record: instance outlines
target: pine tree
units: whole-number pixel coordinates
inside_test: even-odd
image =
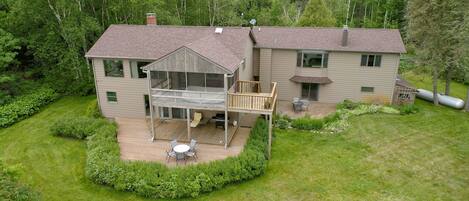
[[[310,0],[306,6],[306,7],[302,15],[299,20],[298,25],[301,26],[323,27],[328,27],[335,26],[336,21],[332,14],[331,10],[328,8],[324,1],[325,0]]]
[[[407,26],[408,41],[415,46],[416,50],[417,62],[424,67],[431,68],[433,81],[434,104],[438,106],[438,80],[440,73],[444,71],[453,58],[450,56],[453,52],[455,40],[453,36],[455,31],[454,26],[454,20],[456,19],[454,10],[459,0],[410,0],[408,4],[407,12],[408,28]]]

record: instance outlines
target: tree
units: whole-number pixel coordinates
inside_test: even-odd
[[[15,61],[15,58],[17,54],[17,50],[20,48],[19,44],[19,40],[14,37],[13,35],[0,28],[0,72],[13,62]]]
[[[444,70],[447,65],[448,61],[444,56],[451,52],[452,46],[448,41],[454,33],[451,27],[453,23],[453,10],[452,10],[459,0],[410,0],[408,4],[407,12],[408,28],[407,26],[408,41],[416,47],[417,63],[427,68],[431,68],[432,73],[433,85],[434,104],[438,106],[438,80],[440,73]]]
[[[326,27],[328,27],[335,26],[336,21],[331,11],[327,6],[324,1],[325,0],[310,0],[306,6],[306,7],[304,11],[299,20],[298,25],[301,26]]]

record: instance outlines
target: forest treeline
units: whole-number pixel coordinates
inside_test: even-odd
[[[402,28],[406,0],[249,0],[118,0],[0,0],[0,104],[6,103],[14,97],[37,87],[39,83],[48,84],[61,93],[72,94],[89,94],[95,89],[89,62],[84,57],[85,53],[110,24],[143,24],[145,20],[145,14],[149,12],[156,13],[158,24],[175,25],[232,26],[248,26],[251,19],[257,19],[257,25],[282,26],[342,26],[347,23],[350,27],[373,27]]]

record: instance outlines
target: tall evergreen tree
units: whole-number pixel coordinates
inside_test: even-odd
[[[323,27],[329,27],[334,26],[336,25],[336,21],[331,11],[327,6],[324,1],[325,0],[310,0],[306,6],[305,10],[304,11],[299,20],[298,25],[301,26]]]
[[[431,68],[432,73],[433,85],[434,104],[438,106],[438,80],[440,73],[444,71],[448,61],[446,56],[452,49],[452,43],[448,43],[448,39],[452,38],[451,35],[453,32],[450,25],[453,24],[452,14],[454,5],[458,0],[410,0],[408,4],[407,12],[408,28],[407,26],[408,41],[414,45],[416,49],[417,63],[427,68]]]

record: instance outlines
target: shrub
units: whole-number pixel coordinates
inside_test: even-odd
[[[33,93],[20,97],[13,102],[6,105],[0,106],[0,127],[6,127],[11,125],[34,114],[39,111],[41,107],[48,104],[52,102],[58,98],[58,94],[54,90],[47,88],[39,88]]]
[[[399,107],[399,111],[401,115],[414,114],[420,111],[420,108],[413,104],[406,104],[404,105],[403,105]]]
[[[292,121],[292,125],[290,125],[294,128],[305,130],[319,130],[323,128],[324,124],[323,120],[321,119],[315,119],[308,117],[301,117],[303,118],[299,118]]]
[[[93,100],[88,106],[86,112],[86,116],[91,117],[97,118],[101,118],[102,116],[98,105],[97,100]]]
[[[351,110],[355,109],[362,104],[359,104],[361,103],[350,101],[352,100],[345,99],[347,100],[345,100],[341,103],[337,104],[337,109],[347,109]]]
[[[324,124],[328,124],[339,120],[340,118],[340,114],[339,112],[335,112],[331,114],[330,114],[327,116],[323,118]]]
[[[281,129],[285,129],[289,127],[290,124],[289,121],[288,121],[285,119],[280,119],[276,121],[276,126]]]
[[[56,133],[68,133],[63,136],[69,136],[81,138],[84,136],[89,136],[87,146],[86,176],[96,183],[108,185],[118,190],[125,191],[131,191],[146,197],[159,198],[172,198],[195,197],[203,193],[212,191],[220,188],[228,184],[239,182],[253,178],[264,173],[267,162],[266,158],[267,150],[267,125],[263,119],[258,120],[252,130],[249,138],[243,150],[238,156],[206,163],[179,168],[170,169],[163,165],[158,163],[138,162],[128,162],[120,160],[120,152],[116,137],[117,130],[117,126],[103,119],[99,120],[94,120],[100,122],[94,124],[90,122],[92,118],[78,118],[69,124],[80,124],[76,127],[68,124],[63,128],[66,123],[55,123],[52,129]],[[71,133],[81,133],[80,135],[70,134]]]
[[[16,174],[14,170],[3,165],[2,161],[0,161],[0,200],[19,200],[23,201],[36,200],[40,200],[39,194],[33,191],[29,188],[25,186],[18,184],[15,175]]]
[[[98,128],[108,123],[105,119],[98,119],[86,117],[67,117],[54,122],[51,128],[51,131],[54,136],[71,137],[81,139],[85,138],[92,135]]]

